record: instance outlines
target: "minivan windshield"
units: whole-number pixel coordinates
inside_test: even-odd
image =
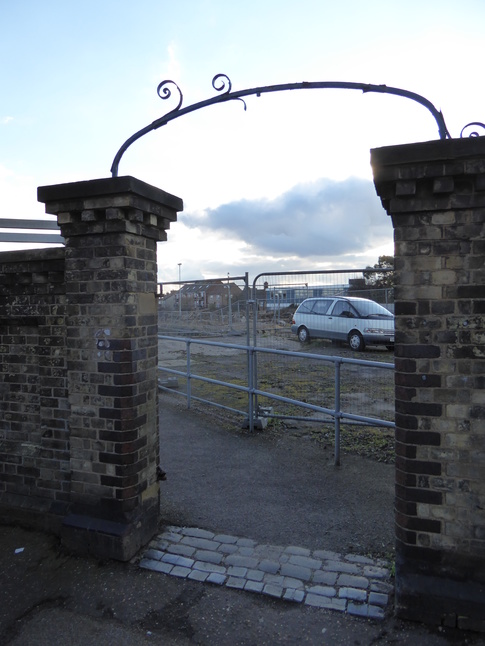
[[[359,313],[361,318],[393,318],[393,314],[386,309],[382,306],[372,301],[365,300],[359,301],[361,300],[348,299],[356,309]]]

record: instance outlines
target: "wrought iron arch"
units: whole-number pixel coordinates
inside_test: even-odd
[[[178,93],[178,102],[175,108],[135,133],[125,141],[116,154],[111,167],[112,176],[117,178],[120,161],[123,155],[132,144],[146,134],[167,124],[171,121],[184,115],[212,105],[234,100],[241,100],[246,111],[245,97],[253,95],[260,96],[266,93],[270,93],[293,90],[324,89],[340,89],[359,90],[365,93],[376,93],[396,95],[415,101],[427,109],[435,119],[438,129],[440,139],[451,138],[442,113],[429,100],[418,94],[399,88],[362,83],[344,82],[300,82],[259,87],[237,91],[232,91],[232,82],[226,74],[216,74],[212,80],[212,87],[219,93],[213,97],[193,104],[183,108],[183,95],[178,85],[172,80],[164,80],[157,86],[157,92],[162,100],[168,100],[172,95],[172,89]],[[485,129],[485,124],[478,122],[473,122],[462,129],[461,136],[466,128],[470,126],[477,126]],[[470,136],[479,136],[475,129]]]

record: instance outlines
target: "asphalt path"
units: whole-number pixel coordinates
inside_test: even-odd
[[[276,545],[294,545],[311,549],[323,549],[392,558],[394,542],[393,508],[394,466],[343,453],[340,467],[334,466],[333,451],[313,439],[311,433],[265,430],[252,433],[241,428],[241,421],[221,426],[216,413],[182,410],[185,404],[175,402],[174,396],[160,396],[160,422],[161,466],[167,473],[167,480],[161,483],[162,517],[168,524],[197,527],[220,533],[233,534]]]

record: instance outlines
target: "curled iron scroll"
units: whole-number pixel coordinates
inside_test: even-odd
[[[212,80],[212,85],[215,90],[219,92],[225,93],[227,94],[231,92],[232,88],[232,83],[229,77],[226,74],[220,73],[214,76]]]
[[[183,101],[183,96],[182,92],[179,87],[174,81],[170,80],[163,80],[157,87],[157,93],[162,100],[166,100],[171,98],[172,92],[169,86],[171,85],[175,86],[179,96],[179,100],[177,106],[171,111],[175,111],[179,110],[182,105]]]
[[[477,137],[485,135],[485,123],[479,122],[470,122],[462,128],[460,134],[460,138],[464,138],[465,136],[472,137]],[[472,128],[477,127],[483,129],[484,132],[481,134],[477,130],[473,130],[467,134],[464,133],[468,128]]]
[[[228,95],[231,93],[232,87],[232,83],[229,77],[226,74],[220,73],[214,76],[212,80],[212,85],[215,90],[223,95],[225,94]],[[245,112],[247,108],[246,102],[240,97],[234,97],[234,100],[239,100],[243,103]]]

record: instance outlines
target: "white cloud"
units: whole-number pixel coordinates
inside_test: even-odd
[[[12,121],[13,121],[13,117],[10,116],[0,117],[0,124],[5,125],[6,125]]]
[[[341,182],[324,179],[309,183],[300,184],[273,199],[261,198],[238,200],[200,212],[190,211],[179,214],[179,219],[168,232],[168,241],[158,246],[159,281],[178,280],[178,262],[182,263],[182,279],[225,277],[228,272],[233,276],[240,276],[248,271],[250,279],[261,273],[317,269],[361,268],[375,264],[381,254],[393,254],[392,222],[383,209],[371,181],[355,178],[350,178]]]
[[[168,61],[166,65],[167,74],[169,79],[178,79],[181,75],[181,66],[176,54],[176,46],[172,41],[169,45],[167,49],[168,57]]]
[[[371,182],[356,177],[340,182],[323,179],[310,183],[298,185],[275,199],[242,200],[222,205],[214,209],[208,209],[202,217],[188,214],[183,216],[185,226],[199,228],[204,235],[209,233],[243,242],[247,245],[246,257],[250,254],[289,261],[322,262],[325,258],[351,254],[362,254],[392,241],[392,224],[383,209]]]

